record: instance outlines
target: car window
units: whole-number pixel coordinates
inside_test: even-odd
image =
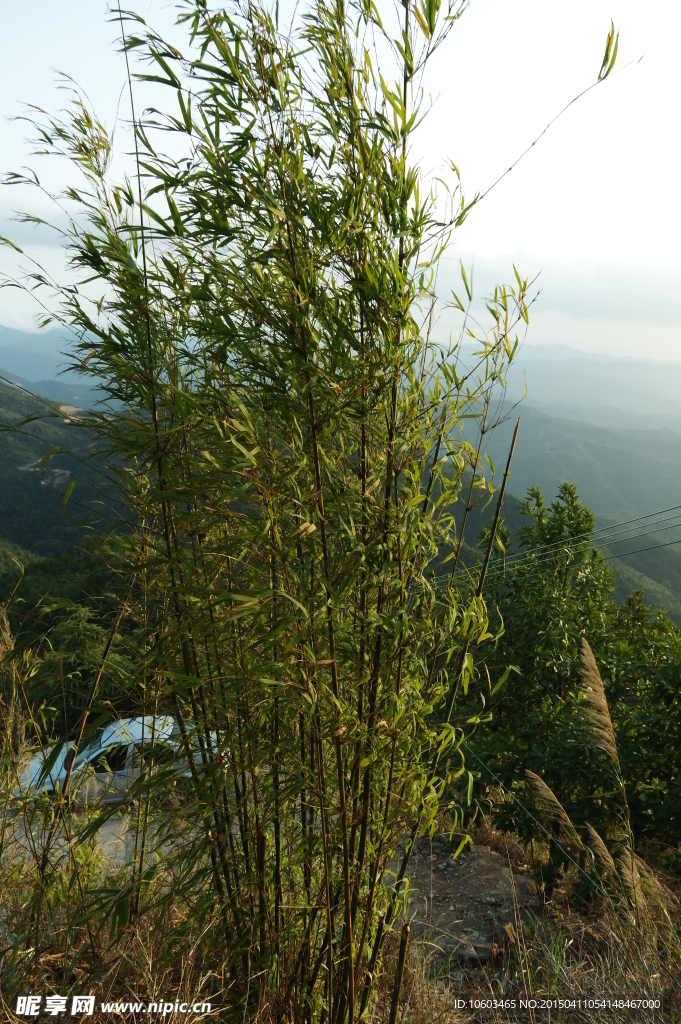
[[[95,752],[101,748],[101,733],[79,753],[74,762],[74,767],[79,767],[85,760],[89,761]]]
[[[156,742],[152,748],[152,744],[145,744],[143,749],[141,744],[135,744],[135,751],[137,766],[142,760],[147,767],[153,762],[156,766],[165,765],[172,761],[176,755],[177,751],[175,747],[171,744],[161,743]]]
[[[90,765],[97,774],[121,772],[125,767],[128,751],[128,745],[118,745],[110,748],[95,755],[90,761]]]

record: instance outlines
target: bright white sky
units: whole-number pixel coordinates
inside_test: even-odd
[[[528,276],[541,271],[542,293],[531,321],[529,344],[562,343],[596,352],[681,361],[681,308],[677,300],[681,278],[681,192],[678,188],[680,137],[677,121],[681,86],[681,63],[676,52],[681,32],[681,4],[672,0],[609,0],[574,0],[569,5],[551,0],[473,0],[434,63],[428,83],[435,106],[418,139],[424,170],[438,169],[448,158],[457,162],[468,194],[489,186],[565,104],[597,77],[611,16],[620,30],[619,70],[569,110],[512,173],[481,204],[458,235],[442,283],[454,284],[460,257],[475,264],[477,289],[484,291],[497,280],[511,280],[513,261]],[[33,0],[21,5],[4,0],[3,13],[5,47],[0,75],[0,173],[29,162],[29,148],[24,142],[25,127],[10,120],[26,101],[56,111],[64,100],[56,85],[56,71],[68,72],[88,94],[106,124],[114,125],[120,96],[120,118],[129,117],[123,58],[116,52],[117,26],[108,19],[105,0]],[[12,289],[0,292],[0,324],[34,330],[36,309]],[[37,244],[33,230],[9,223],[12,210],[21,204],[18,192],[0,188],[0,232],[25,246]],[[174,6],[166,0],[141,0],[136,10],[162,30],[172,24]],[[62,172],[43,160],[36,165],[48,186],[58,186]],[[33,248],[38,257],[56,266],[57,252]],[[10,269],[6,253],[0,266]]]

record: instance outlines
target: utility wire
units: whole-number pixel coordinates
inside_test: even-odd
[[[573,549],[618,544],[633,538],[651,535],[681,526],[681,516],[675,516],[653,522],[637,528],[633,527],[596,538],[593,534],[584,535],[573,539],[565,538],[548,545],[541,545],[516,554],[505,557],[505,565],[509,567],[534,559],[538,556],[552,557],[567,547]]]
[[[566,539],[555,545],[541,546],[524,553],[514,561],[509,558],[503,558],[503,564],[492,566],[490,573],[492,577],[506,574],[526,565],[542,566],[552,561],[563,551],[571,558],[584,553],[590,549],[596,547],[593,536],[590,535],[582,540],[572,541]],[[677,528],[681,528],[681,517],[669,525],[652,528],[654,524],[638,533],[614,541],[608,538],[601,539],[600,544],[623,543],[627,540],[653,536]],[[603,554],[603,558],[607,560],[681,543],[680,540],[658,545],[654,545],[623,552]],[[440,581],[449,580],[450,574],[441,574],[435,577],[435,585],[441,585]],[[456,572],[455,577],[468,575],[469,570],[464,567]],[[669,520],[663,520],[659,522],[669,522]]]
[[[521,563],[517,563],[513,566],[495,565],[491,571],[491,581],[507,576],[511,576],[515,570],[533,566],[546,571],[550,564],[555,561],[556,555],[539,558],[531,557]],[[665,543],[649,545],[621,552],[609,553],[600,552],[602,560],[611,560],[647,551],[676,545],[681,543],[681,539]],[[566,544],[564,548],[569,568],[573,569],[578,567],[578,563],[574,562],[574,558],[586,553],[593,545],[573,546]],[[438,577],[438,586],[443,586],[443,577]],[[652,536],[657,532],[665,531],[650,531],[646,536]]]
[[[584,542],[591,544],[618,543],[613,539],[618,536],[627,536],[633,533],[648,533],[652,527],[656,527],[664,523],[672,523],[672,525],[681,525],[681,511],[664,519],[657,519],[648,525],[640,524],[640,519],[629,521],[633,523],[637,523],[641,525],[630,525],[626,522],[618,524],[591,533],[584,537]],[[532,550],[536,551],[549,551],[553,549],[558,549],[570,541],[561,539]],[[523,559],[529,552],[518,552],[508,556],[506,560],[509,564]],[[639,518],[649,520],[671,510],[662,510],[645,517]]]
[[[664,544],[647,546],[630,551],[612,555],[602,555],[604,561],[605,561],[651,550],[655,550],[681,544],[681,539]],[[539,578],[545,575],[546,570],[540,570],[523,577],[523,582]],[[567,571],[572,572],[580,566],[574,563],[567,566]],[[437,584],[439,589],[445,589],[445,584],[441,582]],[[467,579],[463,582],[470,586],[474,581]]]
[[[575,543],[584,543],[587,547],[597,544],[614,543],[612,539],[619,531],[631,534],[636,528],[631,524],[644,523],[649,520],[656,520],[650,526],[655,526],[662,522],[668,522],[676,518],[680,519],[678,525],[681,525],[681,505],[677,505],[658,510],[652,513],[596,530],[592,532],[583,541]],[[507,566],[527,558],[531,558],[542,552],[558,551],[571,542],[565,538],[537,547],[531,551],[514,553],[506,557],[505,562]],[[677,515],[664,520],[656,518],[669,512],[677,512]],[[645,526],[642,535],[654,532]],[[626,530],[622,530],[623,527],[630,527]]]

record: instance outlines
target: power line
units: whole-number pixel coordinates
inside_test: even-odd
[[[627,540],[652,536],[681,527],[681,516],[672,516],[635,529],[619,530],[624,524],[618,524],[610,529],[610,536],[603,530],[599,539],[594,533],[577,540],[564,539],[504,558],[502,563],[491,567],[490,572],[493,579],[527,565],[542,566],[554,560],[563,550],[568,559],[577,557],[600,544],[622,544]],[[605,560],[622,557],[654,549],[675,545],[681,541],[672,541],[667,544],[653,545],[633,549],[629,551],[603,554]],[[436,586],[441,586],[452,577],[450,573],[444,573],[435,577]],[[643,522],[672,509],[666,509],[645,517],[640,517],[629,522]],[[471,570],[464,567],[455,573],[454,578],[468,576]]]
[[[681,544],[681,539],[674,541],[659,545],[653,545],[617,554],[606,554],[602,555],[603,560],[605,561],[651,550],[655,550]],[[545,576],[546,570],[531,573],[523,577],[524,582]],[[574,563],[567,566],[567,571],[571,572],[580,567],[578,564]],[[473,585],[474,581],[467,577],[465,583],[469,585]],[[444,581],[437,584],[438,588],[442,589],[446,584]]]
[[[621,543],[636,536],[646,536],[651,535],[681,526],[681,515],[660,520],[638,528],[631,527],[627,530],[621,530],[597,537],[592,533],[575,539],[565,538],[551,544],[543,545],[506,557],[504,561],[508,568],[541,555],[551,557],[567,547],[574,550],[602,545],[609,545]],[[672,524],[665,526],[660,524]]]
[[[625,527],[631,526],[631,524],[642,523],[648,520],[654,519],[669,512],[676,512],[678,516],[681,516],[681,504],[660,509],[645,515],[637,517],[607,526],[601,527],[591,532],[589,536],[596,539]],[[543,546],[548,548],[558,546],[565,542],[562,539]]]
[[[546,566],[555,559],[555,554],[549,554],[536,559],[532,554],[521,563],[516,563],[510,566],[495,565],[492,572],[493,577],[503,576],[508,572],[509,574],[519,567],[522,568],[526,565],[534,565],[539,567]],[[601,552],[602,560],[608,560],[675,545],[681,543],[681,539],[663,544],[659,544],[636,548],[626,552],[605,553]],[[568,542],[565,546],[567,564],[572,568],[576,568],[576,563],[570,564],[570,556],[575,557],[585,553],[595,545],[588,543],[577,545],[570,545]],[[651,530],[639,536],[653,536],[675,527],[667,527],[660,530]],[[681,522],[674,525],[681,526]]]
[[[586,543],[614,543],[613,538],[620,534],[627,535],[636,532],[649,532],[649,527],[629,525],[631,523],[639,523],[643,520],[649,520],[674,509],[664,509],[645,517],[641,517],[592,532],[584,539]],[[657,519],[651,526],[657,526],[662,523],[673,523],[673,525],[681,525],[681,512],[664,519]],[[549,550],[553,548],[558,549],[566,543],[566,539],[561,539],[549,544],[543,545],[539,548],[533,550]],[[507,563],[519,560],[525,556],[527,552],[518,552],[507,557]]]

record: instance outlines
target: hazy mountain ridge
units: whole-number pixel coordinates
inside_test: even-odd
[[[538,346],[525,344],[518,352],[508,375],[508,399],[517,400],[527,393],[527,402],[548,414],[603,427],[648,430],[666,427],[681,432],[681,362],[660,362],[652,360],[618,358],[581,352],[559,345]]]
[[[491,437],[488,450],[496,469],[496,483],[500,481],[517,415],[522,417],[503,515],[515,536],[521,524],[518,500],[534,485],[541,489],[548,504],[566,479],[575,481],[581,498],[596,514],[597,530],[681,504],[681,402],[681,365],[595,356],[560,347],[523,347],[509,374],[507,417]],[[24,467],[37,461],[52,444],[67,446],[75,437],[60,420],[50,419],[34,430],[35,438],[9,437],[0,457],[4,486],[0,499],[0,538],[36,554],[48,554],[78,540],[78,534],[67,521],[77,505],[61,512],[61,489],[50,479],[45,483]],[[61,404],[86,405],[96,400],[97,393],[72,372],[60,373],[67,360],[59,353],[67,348],[70,340],[58,329],[34,335],[0,326],[0,375],[19,381],[29,390]],[[645,538],[641,533],[629,549],[624,543],[606,546],[617,581],[616,598],[621,601],[635,589],[643,589],[652,605],[662,607],[681,624],[681,546],[657,547],[681,539],[681,528]],[[0,382],[0,418],[7,424],[26,414],[46,411],[35,399]],[[50,462],[50,472],[74,473],[81,483],[92,473],[64,455]],[[477,534],[494,509],[492,504],[485,517],[475,516],[466,531],[467,559],[474,559]],[[526,378],[529,397],[512,411],[512,402],[524,393]],[[572,416],[559,417],[563,409],[572,410]],[[626,404],[636,401],[634,412]],[[87,443],[82,435],[77,446]]]
[[[67,369],[70,360],[63,353],[68,350],[70,339],[62,330],[50,330],[34,334],[0,326],[0,377],[24,387],[27,391],[60,403],[80,406],[91,405],[96,399],[96,390],[89,385],[75,372]]]
[[[0,326],[0,368],[31,381],[55,379],[68,367],[69,359],[63,353],[68,350],[70,340],[65,331],[58,329],[51,329],[33,333]]]

